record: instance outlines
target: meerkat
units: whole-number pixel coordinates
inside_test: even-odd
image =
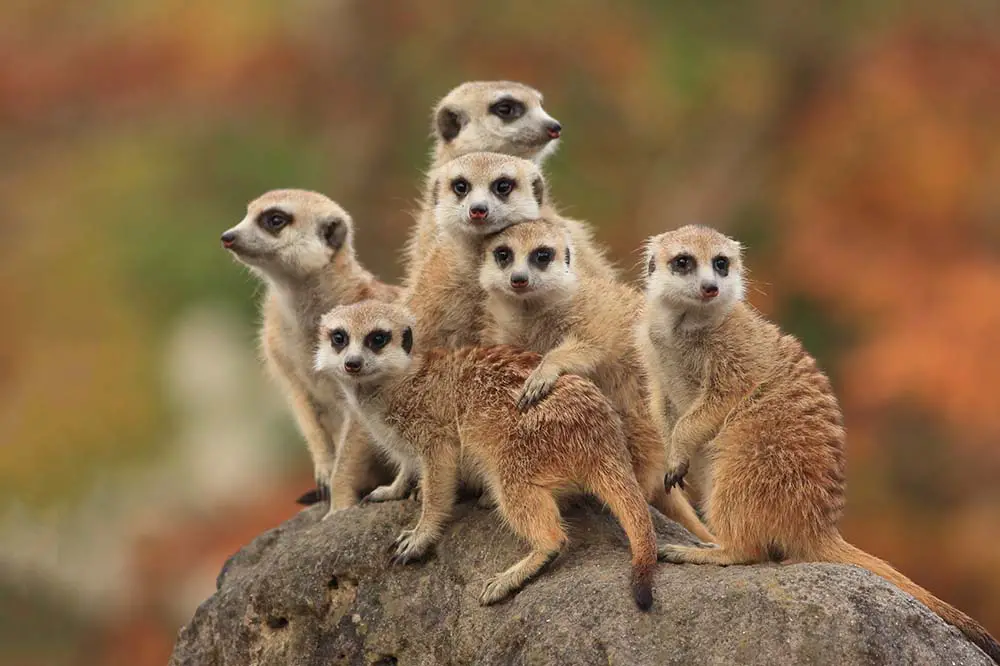
[[[301,190],[288,189],[270,191],[249,203],[244,219],[221,235],[221,245],[267,284],[259,343],[268,369],[284,393],[311,455],[318,489],[298,499],[306,504],[329,498],[331,512],[356,502],[360,489],[378,485],[378,469],[367,432],[355,419],[351,419],[337,383],[313,370],[316,334],[321,315],[337,305],[366,299],[395,300],[401,293],[400,288],[380,282],[357,261],[353,247],[353,220],[343,208],[322,194]]]
[[[571,241],[566,229],[552,222],[538,221],[512,226],[490,237],[483,254],[478,282],[486,294],[483,344],[506,344],[543,354],[540,364],[528,376],[518,398],[519,409],[526,410],[547,396],[560,376],[571,373],[589,378],[607,395],[623,420],[634,471],[648,501],[665,515],[677,521],[705,543],[714,540],[680,490],[666,491],[663,482],[666,466],[665,451],[662,438],[650,420],[640,359],[631,330],[641,315],[644,299],[639,292],[610,276],[577,275]]]
[[[995,660],[1000,659],[1000,645],[976,621],[924,590],[883,561],[844,541],[837,527],[845,506],[845,431],[841,410],[828,379],[796,338],[784,333],[743,301],[745,287],[741,245],[711,228],[687,226],[651,238],[647,244],[647,308],[636,334],[647,364],[651,410],[660,414],[669,444],[667,486],[682,482],[692,460],[700,458],[706,467],[703,482],[708,494],[706,518],[719,546],[712,550],[670,545],[661,548],[660,559],[678,563],[729,565],[759,563],[767,560],[853,564],[865,568],[903,589],[961,631]]]
[[[556,498],[574,490],[591,491],[608,504],[626,532],[632,551],[632,593],[637,606],[646,611],[652,604],[652,581],[657,549],[651,518],[631,468],[620,419],[609,401],[590,381],[572,375],[558,379],[545,403],[525,414],[516,409],[515,398],[539,355],[507,347],[420,351],[415,348],[414,317],[400,305],[369,301],[335,308],[321,320],[315,367],[340,381],[354,411],[378,436],[376,441],[420,462],[423,511],[416,526],[396,539],[394,561],[401,564],[422,558],[439,538],[453,508],[460,467],[475,470],[491,488],[505,522],[531,545],[531,554],[488,581],[479,598],[483,605],[495,603],[519,590],[557,556],[566,542]]]

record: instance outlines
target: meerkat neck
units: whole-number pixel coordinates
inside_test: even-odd
[[[720,327],[733,312],[734,307],[724,308],[720,307],[708,308],[674,307],[657,304],[649,304],[650,329],[672,337],[680,337],[707,333]],[[736,308],[741,304],[737,303]]]
[[[271,292],[276,298],[285,316],[291,320],[316,324],[322,315],[338,305],[355,301],[361,288],[371,282],[371,276],[352,258],[346,257],[337,262],[332,262],[325,269],[307,277],[291,279],[279,277],[269,278]]]

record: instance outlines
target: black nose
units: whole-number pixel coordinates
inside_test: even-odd
[[[546,127],[547,131],[550,138],[555,139],[560,137],[562,128],[560,123],[556,122],[553,122]]]
[[[469,210],[470,217],[474,219],[485,219],[488,215],[488,207],[484,204],[476,204],[471,206]]]
[[[221,236],[221,241],[224,247],[228,248],[232,246],[236,239],[236,232],[232,231],[225,231]]]
[[[523,273],[515,273],[511,275],[510,280],[511,286],[515,288],[523,288],[527,286],[529,282],[529,276]]]
[[[709,298],[713,298],[718,295],[719,291],[718,286],[714,283],[711,282],[701,283],[701,292],[704,297]]]
[[[363,363],[362,359],[354,357],[350,357],[344,361],[344,367],[347,372],[352,374],[356,374],[361,370]]]

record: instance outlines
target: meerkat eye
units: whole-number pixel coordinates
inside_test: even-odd
[[[329,336],[332,345],[335,350],[339,351],[346,347],[349,342],[349,335],[342,329],[338,328],[330,332]]]
[[[389,331],[379,329],[369,333],[365,340],[365,346],[373,351],[377,352],[384,348],[391,340],[391,332]]]
[[[454,193],[460,197],[464,197],[470,191],[471,187],[470,183],[463,178],[457,178],[452,182],[451,187]]]
[[[292,216],[285,212],[277,209],[270,209],[263,212],[258,218],[258,222],[263,228],[272,233],[276,233],[292,222]]]
[[[713,259],[713,266],[715,270],[720,276],[725,277],[729,274],[730,262],[728,258],[720,255]]]
[[[503,98],[490,106],[489,111],[500,118],[505,121],[512,121],[522,116],[525,111],[525,105],[521,102],[512,98]]]
[[[495,194],[501,197],[506,197],[512,192],[516,185],[515,181],[507,178],[500,178],[493,182],[491,188]]]
[[[672,259],[670,263],[671,268],[674,272],[683,274],[689,272],[695,268],[695,259],[691,255],[685,254],[680,254]]]
[[[508,246],[499,246],[493,250],[493,255],[495,260],[499,267],[504,268],[512,262],[513,258],[513,252]]]
[[[539,247],[532,253],[531,258],[532,263],[543,269],[549,265],[555,256],[555,251],[549,247]]]
[[[651,256],[650,257],[648,263],[648,273],[651,274],[655,271],[655,257]]]

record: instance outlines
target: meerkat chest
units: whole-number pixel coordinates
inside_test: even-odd
[[[660,351],[660,370],[665,394],[678,413],[684,413],[701,393],[704,380],[703,364],[700,355],[690,353],[682,348],[673,345],[669,345]]]

